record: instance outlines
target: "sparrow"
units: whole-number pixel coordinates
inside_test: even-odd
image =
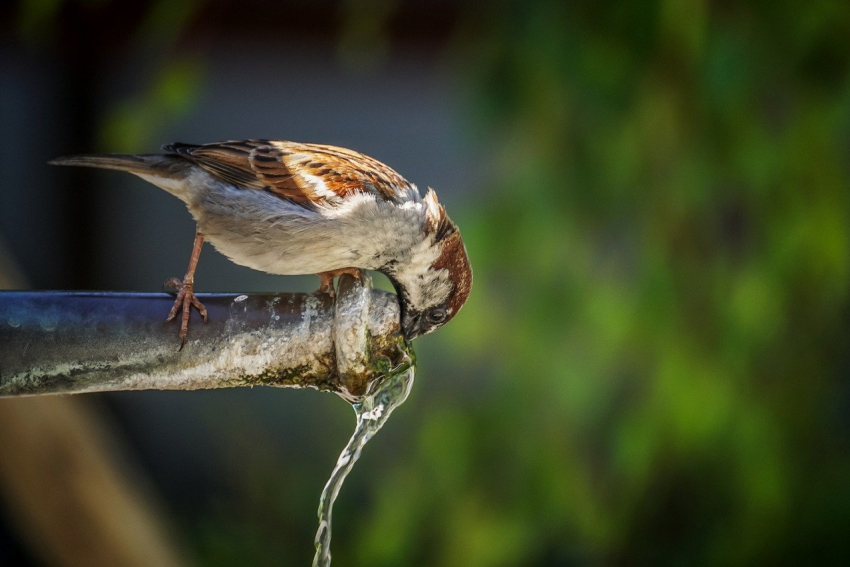
[[[319,291],[334,295],[333,278],[347,273],[359,278],[361,269],[380,271],[390,279],[400,300],[402,333],[408,341],[440,328],[455,316],[467,300],[472,286],[472,271],[461,235],[430,187],[423,198],[417,188],[390,167],[359,152],[329,145],[255,139],[198,145],[178,143],[164,145],[161,154],[128,155],[108,154],[63,156],[48,162],[55,165],[92,167],[130,172],[184,201],[197,226],[189,267],[183,279],[173,278],[167,282],[178,291],[167,322],[181,313],[180,348],[185,344],[192,305],[207,320],[206,309],[194,294],[194,275],[203,243],[207,241],[236,264],[279,275],[316,274],[320,277]]]

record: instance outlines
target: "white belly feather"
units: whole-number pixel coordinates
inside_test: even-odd
[[[287,275],[312,274],[348,267],[376,270],[393,260],[400,260],[425,238],[421,229],[424,212],[420,201],[402,206],[376,200],[374,196],[365,194],[351,197],[342,205],[310,210],[262,190],[236,188],[218,181],[202,171],[197,171],[186,179],[181,191],[173,187],[164,188],[185,202],[205,237],[216,249],[238,264],[269,273]]]

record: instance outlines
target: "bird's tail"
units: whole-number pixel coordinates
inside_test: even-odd
[[[192,164],[184,159],[174,155],[149,154],[145,155],[94,154],[62,157],[49,161],[54,165],[89,167],[125,171],[134,174],[188,203],[192,190],[192,185],[185,182]]]
[[[176,178],[181,161],[173,156],[153,154],[145,155],[97,154],[79,155],[60,157],[47,162],[53,165],[89,167],[124,171],[140,175],[169,178]]]

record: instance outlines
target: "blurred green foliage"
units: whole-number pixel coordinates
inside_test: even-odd
[[[199,95],[203,73],[202,65],[193,58],[178,58],[164,62],[157,75],[139,96],[125,100],[109,109],[100,131],[100,145],[111,152],[122,153],[138,152],[155,145],[164,124],[171,120],[184,116],[192,107]]]
[[[414,422],[378,477],[349,479],[338,506],[334,556],[340,564],[376,567],[407,565],[474,567],[581,565],[676,565],[833,564],[850,555],[850,456],[848,370],[848,286],[850,274],[850,11],[844,2],[562,1],[499,0],[470,7],[447,56],[469,87],[470,131],[493,150],[491,181],[463,211],[452,211],[465,237],[475,271],[474,291],[462,314],[436,336],[418,340],[421,382],[389,430]],[[208,528],[201,562],[221,565],[244,558],[295,557],[295,550],[250,533],[240,543],[228,511],[220,513]],[[366,450],[387,452],[386,431]],[[345,495],[367,492],[365,504]]]
[[[199,0],[184,0],[176,3],[171,0],[153,0],[134,34],[128,38],[128,51],[155,55],[163,63],[148,76],[143,75],[143,82],[136,95],[113,106],[106,111],[99,133],[99,145],[107,152],[128,153],[145,151],[156,145],[159,134],[166,125],[184,116],[197,103],[203,83],[203,65],[196,55],[190,53],[179,56],[166,56],[172,52],[191,21],[200,12],[203,3]]]
[[[457,214],[475,269],[475,288],[465,312],[419,352],[423,366],[438,351],[449,351],[454,382],[475,381],[477,396],[421,398],[421,432],[411,460],[394,471],[358,532],[363,566],[424,565],[479,567],[543,565],[681,564],[693,565],[828,564],[850,556],[850,453],[848,449],[848,281],[850,265],[850,9],[844,1],[774,2],[637,1],[617,3],[499,0],[471,10],[451,56],[471,75],[473,130],[495,148],[493,182],[482,191],[481,203]]]
[[[70,52],[88,48],[86,66],[96,68],[112,57],[133,61],[130,81],[133,94],[103,109],[97,128],[97,144],[103,152],[128,153],[145,151],[158,144],[160,133],[166,125],[181,119],[197,103],[203,83],[205,65],[194,49],[178,45],[193,19],[198,17],[204,5],[203,0],[145,0],[135,7],[139,22],[134,22],[133,31],[119,40],[103,41],[109,30],[99,26],[98,13],[113,10],[115,16],[120,14],[121,2],[106,0],[20,0],[14,24],[15,34],[35,51],[48,51],[52,48],[65,56]],[[100,79],[96,73],[92,81]]]
[[[390,53],[390,39],[387,35],[386,30],[389,21],[393,16],[398,4],[397,0],[342,0],[339,7],[341,26],[336,50],[339,62],[349,70],[355,72],[367,72],[385,63]]]
[[[339,565],[465,567],[646,564],[671,565],[835,564],[850,555],[850,385],[848,286],[850,271],[850,9],[845,0],[775,1],[636,0],[628,2],[495,0],[470,6],[446,57],[468,86],[469,131],[492,149],[490,181],[464,209],[451,211],[463,232],[475,272],[475,289],[462,314],[437,335],[417,341],[422,376],[411,401],[371,445],[343,490],[337,509],[334,555]],[[315,529],[312,511],[330,463],[276,462],[259,433],[234,463],[233,484],[244,487],[244,502],[213,502],[206,517],[186,520],[201,565],[286,564],[311,555],[306,543]],[[110,111],[102,131],[103,145],[115,152],[146,147],[162,124],[183,112],[199,89],[199,64],[188,58],[169,61],[139,96]],[[393,47],[381,30],[394,13],[394,2],[353,0],[341,4],[340,56],[345,66],[377,66]],[[169,46],[197,3],[177,3],[158,1],[138,36],[148,45],[162,29]],[[406,420],[409,433],[378,477],[359,476],[370,454],[392,449],[384,442]],[[30,0],[20,22],[25,33],[56,13],[60,1]],[[317,437],[310,444],[342,447],[340,440]],[[367,494],[365,503],[350,500],[358,488]]]

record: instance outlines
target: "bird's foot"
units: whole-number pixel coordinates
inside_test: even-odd
[[[167,317],[166,321],[171,322],[177,315],[178,311],[182,310],[181,322],[179,336],[181,342],[180,351],[185,344],[186,337],[188,332],[188,326],[192,305],[196,308],[202,317],[205,324],[208,320],[207,311],[201,302],[196,297],[193,290],[193,281],[187,279],[181,280],[177,278],[171,278],[165,282],[165,286],[174,288],[177,292],[174,304]]]
[[[357,268],[341,268],[343,269],[334,270],[317,274],[320,278],[320,285],[318,291],[320,293],[326,293],[332,298],[334,298],[336,294],[334,286],[334,278],[347,274],[352,275],[354,278],[359,280],[361,277],[361,271]]]

